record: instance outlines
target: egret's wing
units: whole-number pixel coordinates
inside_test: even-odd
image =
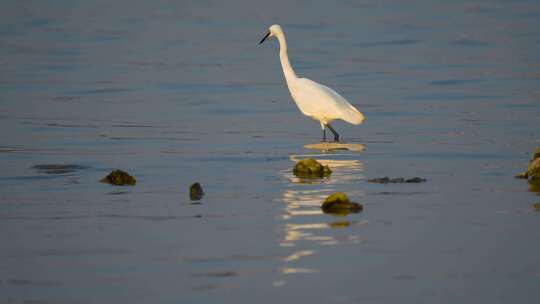
[[[318,118],[323,118],[329,121],[335,119],[341,119],[353,124],[359,124],[364,120],[364,116],[342,96],[330,88],[306,78],[299,78],[296,83],[296,87],[293,93],[293,97],[299,106],[302,112]]]

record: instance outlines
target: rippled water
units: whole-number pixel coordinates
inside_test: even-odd
[[[291,3],[284,1],[97,1],[5,2],[0,11],[0,279],[0,302],[15,303],[176,303],[308,301],[330,303],[531,303],[537,299],[540,280],[540,215],[532,206],[540,197],[512,175],[524,170],[533,147],[540,145],[540,6],[537,1],[302,1]],[[346,142],[365,145],[366,151],[324,153],[302,147],[321,141],[319,124],[301,116],[284,87],[275,41],[257,45],[270,23],[281,23],[287,35],[291,60],[298,74],[322,82],[343,94],[368,117],[362,126],[334,123]],[[331,178],[308,183],[291,175],[295,159],[312,156],[334,168]],[[345,191],[351,199],[365,205],[364,213],[336,216],[323,214],[318,206],[332,191]],[[126,169],[138,179],[136,187],[115,187],[97,182],[113,168]],[[426,177],[427,183],[379,185],[366,182],[370,177]],[[198,180],[206,193],[199,205],[189,201],[188,186]]]

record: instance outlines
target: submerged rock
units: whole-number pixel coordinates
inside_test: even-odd
[[[51,174],[61,174],[72,173],[78,170],[86,169],[89,167],[79,165],[71,164],[44,164],[40,165],[36,165],[32,167],[32,168],[36,170],[40,173]]]
[[[415,177],[407,179],[403,178],[390,178],[386,176],[382,178],[378,178],[368,179],[368,182],[375,183],[385,184],[392,183],[419,183],[424,182],[427,180],[425,178]]]
[[[312,158],[307,158],[297,162],[293,170],[294,175],[298,177],[311,178],[320,178],[328,176],[332,173],[331,169],[327,166],[323,165],[314,159]]]
[[[351,202],[348,198],[345,193],[341,192],[336,192],[327,197],[323,203],[321,207],[324,213],[328,213],[342,215],[346,215],[350,213],[357,213],[363,211],[363,205],[359,204],[360,203]]]
[[[204,192],[201,186],[198,182],[196,182],[190,186],[190,199],[193,200],[200,200],[204,194]]]
[[[111,173],[99,181],[105,183],[109,183],[113,185],[117,185],[121,186],[126,185],[135,185],[136,183],[136,179],[132,176],[127,173],[127,172],[120,170],[112,170]]]

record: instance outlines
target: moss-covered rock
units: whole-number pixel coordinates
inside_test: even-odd
[[[532,180],[538,180],[540,183],[540,147],[537,147],[533,153],[532,159],[530,161],[528,166],[527,171],[526,171],[515,176],[516,178],[520,178]]]
[[[105,183],[109,183],[113,185],[123,186],[124,185],[135,185],[136,183],[136,179],[132,176],[127,173],[127,172],[120,170],[112,170],[111,173],[99,181]]]
[[[341,215],[345,215],[351,213],[357,213],[363,211],[363,205],[353,202],[349,200],[345,193],[341,192],[336,192],[327,197],[323,203],[321,207],[324,213],[328,213]]]
[[[540,158],[540,147],[537,147],[533,153],[533,157],[532,158],[533,160],[539,158]]]
[[[190,191],[190,199],[193,200],[200,200],[204,194],[204,192],[201,186],[197,181],[196,183],[192,184],[189,189]]]
[[[529,191],[534,192],[540,195],[540,147],[537,147],[533,153],[532,159],[530,161],[528,165],[527,171],[517,175],[514,177],[519,178],[528,179]]]
[[[532,179],[536,179],[540,180],[540,157],[535,158],[537,159],[532,160],[529,164],[527,172],[528,177]]]
[[[308,158],[298,161],[295,165],[293,171],[294,175],[299,177],[306,178],[320,178],[328,176],[332,173],[331,169],[327,166],[323,165],[314,159],[312,158]]]

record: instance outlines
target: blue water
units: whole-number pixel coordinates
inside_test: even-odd
[[[524,170],[534,147],[540,146],[540,6],[537,1],[257,1],[4,1],[0,14],[0,293],[1,303],[239,303],[288,301],[323,303],[537,303],[540,280],[540,215],[532,206],[540,197],[514,175]],[[257,44],[270,24],[281,23],[288,38],[290,60],[298,75],[305,76],[334,88],[361,110],[367,118],[362,126],[334,123],[345,142],[366,145],[363,152],[340,151],[329,153],[302,148],[321,140],[320,124],[300,115],[283,82],[276,41]],[[309,155],[328,163],[335,171],[329,179],[305,184],[292,176],[293,160]],[[352,200],[364,204],[364,213],[339,216],[323,214],[318,205],[333,191],[345,191]],[[136,187],[115,187],[97,182],[114,168],[127,170],[137,178]],[[426,177],[426,184],[368,184],[367,178],[383,177]],[[188,186],[199,181],[206,193],[199,205],[189,201]],[[65,172],[48,172],[37,165],[75,165]]]

